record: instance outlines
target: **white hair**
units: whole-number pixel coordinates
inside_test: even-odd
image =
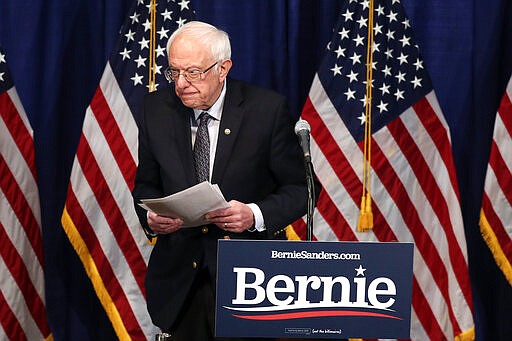
[[[211,56],[218,61],[229,59],[231,58],[231,47],[228,34],[224,31],[219,29],[214,26],[204,22],[196,21],[191,21],[176,29],[167,41],[167,54],[169,55],[170,46],[178,36],[183,35],[196,38],[204,43],[205,46],[210,49]]]

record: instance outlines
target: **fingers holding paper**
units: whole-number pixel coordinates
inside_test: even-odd
[[[230,207],[216,210],[206,214],[205,217],[208,221],[215,224],[220,228],[227,231],[232,232],[240,233],[248,229],[254,225],[254,216],[250,207],[243,203],[232,199],[229,203]]]
[[[149,211],[147,217],[148,224],[152,231],[158,234],[168,234],[177,231],[182,226],[183,222],[180,218],[174,218],[161,216],[153,212]]]

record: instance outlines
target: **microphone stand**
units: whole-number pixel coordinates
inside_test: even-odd
[[[313,168],[312,163],[310,157],[304,158],[304,162],[306,173],[306,181],[308,193],[307,210],[307,227],[306,234],[307,232],[306,239],[308,241],[312,241],[313,229],[313,215],[315,203],[315,189],[313,177]]]

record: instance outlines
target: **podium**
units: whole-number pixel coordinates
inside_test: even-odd
[[[358,242],[323,242],[295,241],[219,240],[218,251],[215,333],[216,337],[323,338],[390,338],[409,339],[410,323],[412,288],[413,243]]]

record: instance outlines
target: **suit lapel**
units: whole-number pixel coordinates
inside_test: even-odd
[[[231,79],[227,79],[227,90],[220,125],[213,172],[211,182],[214,183],[221,183],[229,160],[233,151],[234,145],[238,135],[243,118],[244,111],[240,106],[243,100],[243,97],[238,86]]]
[[[177,141],[178,154],[180,155],[180,160],[174,160],[175,163],[181,161],[187,181],[190,187],[197,182],[194,168],[193,159],[191,139],[191,134],[190,119],[193,112],[192,109],[180,105],[179,108],[179,116],[178,114],[175,128],[176,130],[175,134]]]

